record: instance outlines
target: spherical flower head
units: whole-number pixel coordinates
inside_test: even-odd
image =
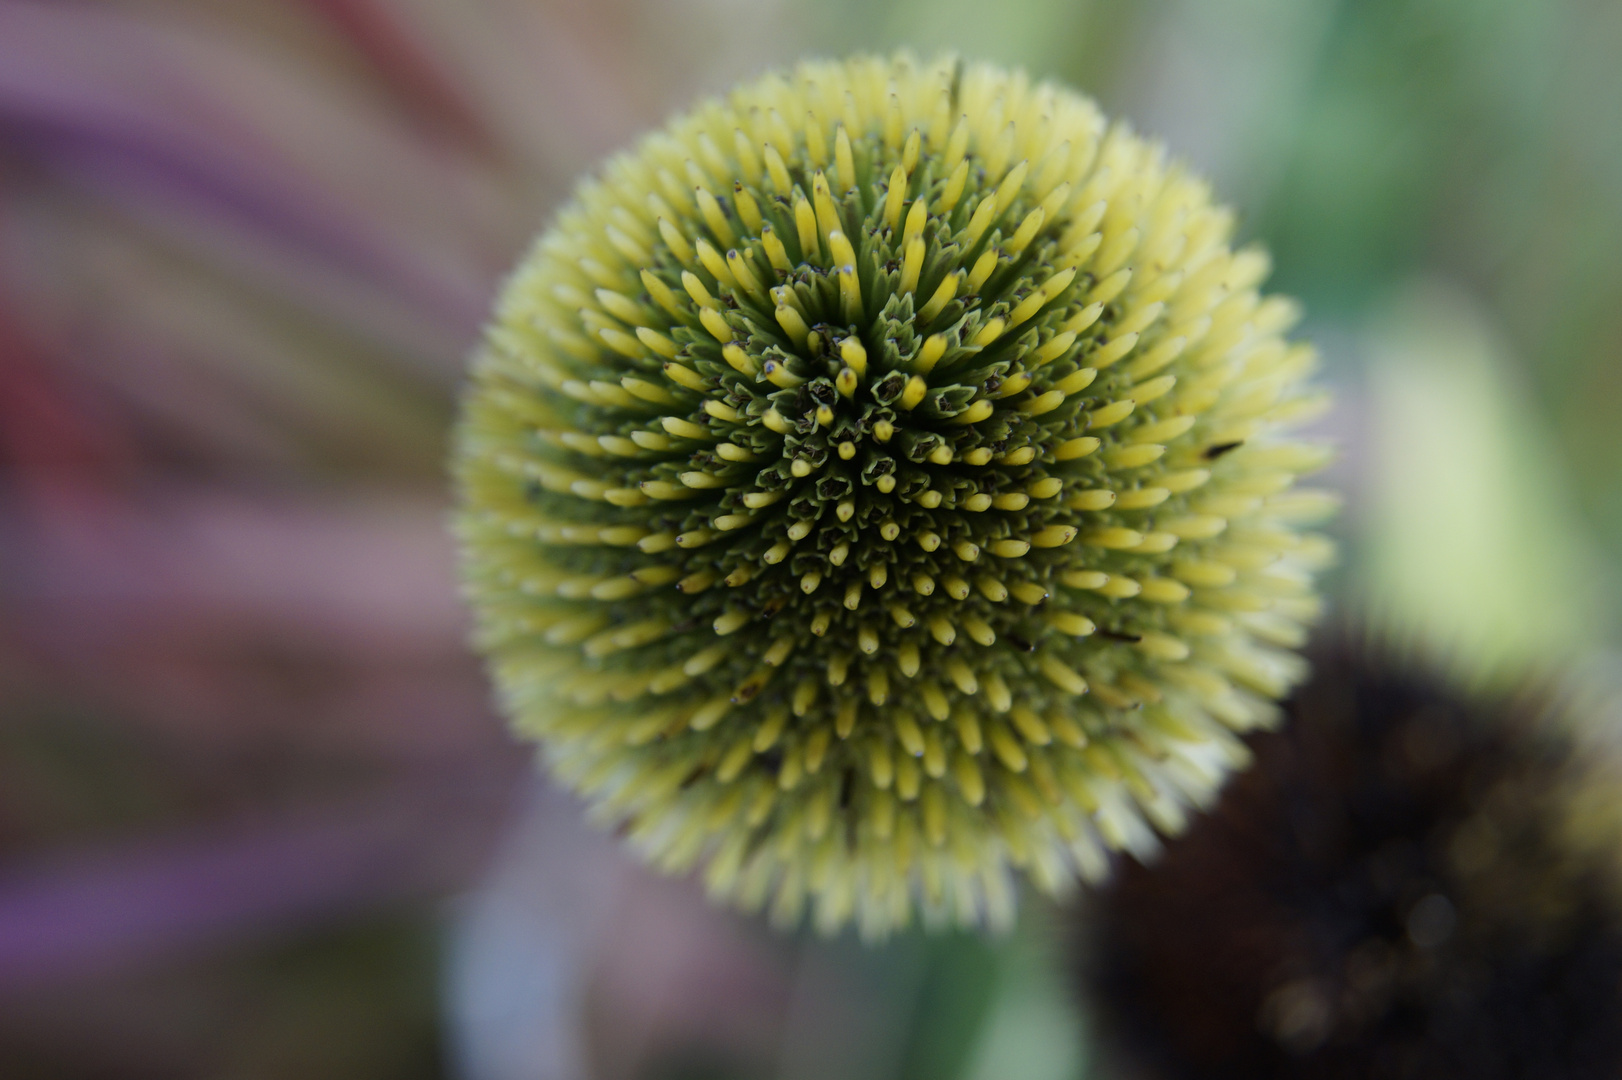
[[[475,370],[457,450],[466,579],[496,681],[518,732],[540,741],[550,766],[663,869],[703,865],[710,891],[794,924],[809,906],[819,927],[881,935],[921,912],[931,921],[1008,923],[1017,867],[1048,892],[1104,873],[1110,848],[1146,849],[1208,799],[1245,752],[1234,733],[1265,722],[1300,670],[1293,648],[1316,608],[1309,577],[1327,545],[1296,530],[1326,499],[1288,490],[1323,454],[1277,435],[1321,404],[1301,386],[1314,354],[1283,339],[1295,306],[1257,293],[1266,256],[1228,248],[1232,213],[1210,203],[1206,186],[1072,92],[993,67],[904,57],[809,64],[744,86],[673,121],[583,183],[506,285]]]
[[[1615,878],[1619,831],[1615,749],[1580,733],[1594,724],[1544,689],[1489,693],[1466,690],[1413,663],[1414,646],[1376,642],[1322,655],[1310,683],[1295,694],[1285,730],[1252,737],[1255,765],[1226,788],[1218,804],[1147,867],[1128,864],[1077,921],[1077,967],[1084,989],[1100,1011],[1099,1049],[1115,1074],[1163,1080],[1226,1078],[1622,1076],[1622,914]]]

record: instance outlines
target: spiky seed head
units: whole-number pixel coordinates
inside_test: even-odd
[[[1077,919],[1078,975],[1101,1016],[1102,1051],[1120,1074],[1162,1080],[1224,1076],[1267,1078],[1622,1075],[1622,911],[1616,874],[1622,827],[1618,812],[1615,742],[1544,689],[1508,696],[1463,690],[1415,663],[1413,645],[1375,644],[1327,653],[1295,697],[1286,729],[1252,736],[1256,764],[1224,791],[1218,804],[1147,867],[1129,864]]]
[[[518,732],[540,741],[551,767],[668,871],[704,863],[710,891],[793,924],[811,903],[817,925],[881,935],[921,911],[932,920],[1005,924],[1013,915],[1013,867],[1050,892],[1104,872],[1107,848],[1142,849],[1206,801],[1245,752],[1233,733],[1264,722],[1301,668],[1291,649],[1317,608],[1309,577],[1327,545],[1296,530],[1327,501],[1290,487],[1323,453],[1277,434],[1321,404],[1301,387],[1314,353],[1284,339],[1295,306],[1258,293],[1267,257],[1228,246],[1232,213],[1210,203],[1206,186],[1072,92],[993,67],[902,57],[805,64],[700,105],[587,179],[507,283],[476,365],[457,448],[465,576],[497,684]]]

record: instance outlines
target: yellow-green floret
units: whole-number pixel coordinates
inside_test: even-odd
[[[1256,291],[1269,263],[1259,250],[1230,250],[1231,212],[1210,203],[1207,187],[1073,92],[992,67],[903,57],[805,64],[696,107],[587,179],[507,283],[475,368],[456,454],[465,578],[505,708],[564,783],[582,793],[656,865],[676,872],[702,863],[711,892],[793,924],[810,905],[817,925],[881,935],[921,912],[930,921],[1007,923],[1014,909],[1013,867],[1050,892],[1105,871],[1107,848],[1143,851],[1209,799],[1245,752],[1234,733],[1271,720],[1274,700],[1302,674],[1293,648],[1316,609],[1310,578],[1328,546],[1296,525],[1327,510],[1326,497],[1289,489],[1324,454],[1277,434],[1322,404],[1302,387],[1314,354],[1284,339],[1296,307]]]

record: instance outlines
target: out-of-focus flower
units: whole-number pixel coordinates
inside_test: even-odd
[[[701,1],[676,15],[640,0],[481,0],[452,6],[396,0],[269,0],[241,5],[0,0],[0,699],[0,1060],[61,1060],[70,1073],[231,1074],[216,1028],[245,1013],[278,1029],[261,1043],[312,1056],[328,1037],[240,992],[254,951],[467,888],[526,768],[490,712],[485,681],[470,657],[445,528],[444,448],[456,387],[491,294],[541,214],[587,162],[663,114],[665,98],[729,71],[729,42],[759,23],[744,12],[720,29]],[[682,33],[704,34],[717,68],[700,74],[669,58]],[[421,1024],[432,1016],[428,967],[401,989],[423,1012],[379,1022]],[[333,1020],[334,1042],[351,1077],[364,1023]],[[285,1069],[260,1057],[253,1070],[326,1076],[309,1061]],[[355,995],[374,1016],[398,1007],[388,995]],[[427,1040],[394,1040],[426,1060]]]
[[[1294,526],[1327,508],[1323,496],[1287,491],[1324,453],[1278,435],[1321,403],[1301,387],[1314,353],[1283,338],[1296,308],[1255,291],[1269,264],[1258,250],[1230,251],[1231,214],[1211,204],[1205,186],[1070,91],[987,66],[901,57],[804,66],[745,86],[680,118],[586,182],[507,285],[479,363],[458,450],[467,577],[496,677],[518,729],[541,740],[558,775],[594,799],[659,866],[678,871],[706,858],[710,890],[792,924],[810,899],[824,931],[853,919],[871,936],[907,923],[916,903],[929,918],[1007,924],[1013,911],[1012,865],[1051,891],[1103,872],[1105,847],[1144,850],[1210,795],[1245,752],[1233,732],[1264,723],[1301,670],[1292,648],[1316,609],[1309,578],[1328,548]]]
[[[1574,749],[1592,735],[1535,699],[1465,693],[1379,646],[1326,658],[1294,701],[1286,730],[1255,737],[1256,764],[1230,786],[1215,809],[1148,866],[1126,867],[1092,911],[1084,980],[1107,1022],[1099,1029],[1144,1077],[1614,1076],[1622,1065],[1622,899],[1617,890],[1615,768],[1611,757]]]

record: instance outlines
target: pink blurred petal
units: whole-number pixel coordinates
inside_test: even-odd
[[[340,264],[240,217],[229,208],[206,199],[192,199],[165,177],[104,168],[92,147],[56,154],[51,161],[60,184],[47,197],[18,192],[0,223],[0,260],[17,291],[30,294],[53,315],[60,335],[113,321],[123,307],[170,289],[192,294],[241,296],[286,324],[315,322],[353,347],[376,350],[378,365],[447,386],[457,378],[478,324],[461,313],[425,306],[384,281]],[[493,272],[479,286],[486,294],[495,291]]]
[[[146,414],[219,468],[249,463],[282,473],[302,456],[349,460],[384,475],[438,476],[447,391],[466,351],[469,331],[411,318],[388,320],[395,304],[382,296],[376,316],[378,336],[369,341],[355,321],[324,325],[212,271],[155,248],[126,222],[61,207],[60,195],[48,205],[19,208],[0,222],[0,263],[13,271],[17,310],[27,310],[37,333],[54,341],[82,377],[92,378],[139,415]],[[322,281],[287,267],[314,289]]]
[[[397,786],[349,804],[304,810],[279,816],[201,826],[97,850],[57,853],[47,864],[0,873],[0,997],[56,984],[105,979],[136,967],[362,913],[382,905],[443,894],[461,888],[483,864],[513,789],[514,770],[488,768],[447,774]]]
[[[442,502],[361,492],[316,497],[248,497],[205,489],[142,489],[139,502],[87,495],[45,521],[0,520],[0,583],[5,601],[0,633],[34,662],[36,678],[82,700],[101,700],[157,728],[217,751],[275,743],[307,753],[356,752],[379,758],[412,758],[444,750],[505,754],[511,742],[491,713],[485,681],[465,645],[467,620],[457,596]]]
[[[494,190],[490,177],[442,147],[430,147],[314,70],[283,57],[273,61],[222,37],[158,19],[142,20],[108,10],[12,3],[0,7],[0,121],[13,143],[47,156],[94,162],[108,179],[168,183],[180,198],[209,206],[349,271],[381,282],[471,328],[483,314],[490,266],[506,255],[508,214],[484,221]]]
[[[658,96],[637,53],[625,50],[616,30],[643,12],[623,0],[530,2],[486,0],[450,5],[431,0],[398,0],[397,17],[418,26],[421,37],[433,41],[437,55],[454,70],[457,84],[478,103],[479,110],[528,173],[540,178],[555,197],[572,185],[577,176],[640,130],[662,118],[676,102]]]
[[[417,111],[439,121],[441,126],[488,149],[493,149],[490,133],[450,71],[432,51],[396,7],[371,0],[301,0],[308,7],[324,16],[369,60],[394,90],[418,107]]]
[[[67,474],[86,476],[117,469],[119,460],[131,450],[121,430],[103,410],[97,410],[85,394],[46,360],[44,352],[14,317],[10,307],[0,303],[0,462],[13,470],[12,482],[24,483],[35,474],[44,473],[60,479]]]
[[[444,526],[445,505],[435,500],[367,493],[334,493],[324,497],[251,497],[218,491],[179,488],[144,492],[138,505],[108,505],[84,520],[54,522],[49,530],[17,537],[6,562],[29,568],[12,602],[42,606],[38,617],[57,620],[57,628],[87,642],[127,621],[197,625],[203,629],[224,622],[250,622],[271,632],[294,632],[315,640],[361,639],[392,651],[441,650],[463,638],[467,622],[454,585],[452,547]]]

